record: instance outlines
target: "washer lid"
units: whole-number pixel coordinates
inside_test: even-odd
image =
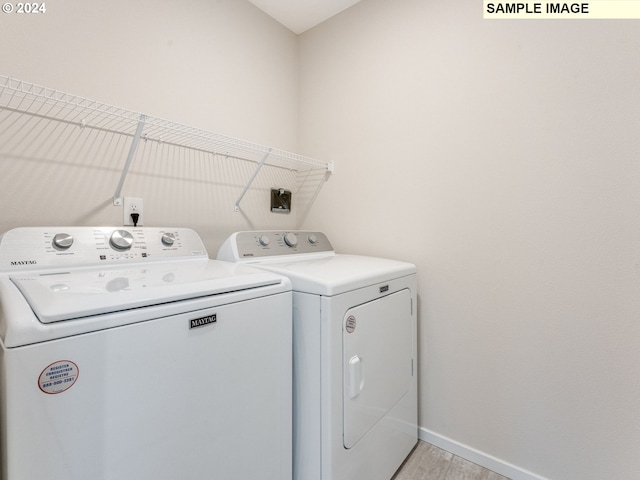
[[[331,254],[320,258],[301,260],[293,260],[280,263],[267,261],[252,264],[288,277],[291,281],[294,291],[310,293],[320,295],[331,296],[409,275],[417,273],[415,265],[404,262],[374,257],[342,254]]]
[[[11,280],[21,292],[38,318],[43,324],[150,306],[278,284],[282,281],[279,277],[257,269],[204,258],[177,262],[162,262],[144,265],[136,264],[114,268],[94,269],[75,269],[68,271],[38,273],[30,272],[10,276]]]

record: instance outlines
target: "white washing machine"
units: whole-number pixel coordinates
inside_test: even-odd
[[[291,478],[291,388],[292,373],[291,284],[286,278],[261,270],[209,259],[203,243],[194,231],[187,229],[134,228],[128,231],[111,228],[21,228],[9,231],[0,240],[0,404],[1,480],[161,480],[259,479],[282,480]]]
[[[416,300],[416,268],[413,264],[371,257],[336,254],[326,236],[319,232],[285,231],[237,232],[227,239],[218,253],[218,259],[254,265],[286,276],[291,280],[293,289],[294,381],[294,480],[389,480],[417,443]]]

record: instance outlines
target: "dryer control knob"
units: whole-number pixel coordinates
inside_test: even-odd
[[[298,244],[298,240],[295,234],[291,233],[286,233],[284,236],[284,240],[286,245],[290,247],[294,247]]]
[[[167,246],[171,246],[174,244],[175,240],[175,235],[171,233],[164,233],[162,236],[161,240],[163,245]]]
[[[308,242],[312,245],[315,245],[318,241],[317,236],[314,234],[309,234],[307,238]]]
[[[269,245],[270,243],[270,238],[266,235],[261,235],[258,237],[258,241],[261,246],[265,247]]]
[[[126,250],[130,249],[133,244],[133,238],[132,234],[125,230],[117,230],[112,233],[110,240],[110,244],[114,249],[119,250]]]
[[[65,233],[61,233],[55,235],[53,239],[53,244],[56,248],[65,250],[72,246],[74,240],[73,236]]]

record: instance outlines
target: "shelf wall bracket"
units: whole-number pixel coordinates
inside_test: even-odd
[[[137,126],[129,151],[119,182],[114,195],[113,204],[114,206],[118,206],[122,205],[122,189],[130,167],[136,152],[146,121],[147,116],[141,113]]]
[[[272,150],[270,147],[269,149],[258,163],[256,168],[252,176],[244,188],[242,192],[236,201],[234,209],[236,212],[240,212],[240,203],[248,190],[260,171],[267,159],[270,155]]]

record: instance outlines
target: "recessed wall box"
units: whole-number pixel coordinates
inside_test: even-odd
[[[271,211],[274,213],[290,213],[291,209],[291,191],[280,188],[278,189],[271,189]]]

